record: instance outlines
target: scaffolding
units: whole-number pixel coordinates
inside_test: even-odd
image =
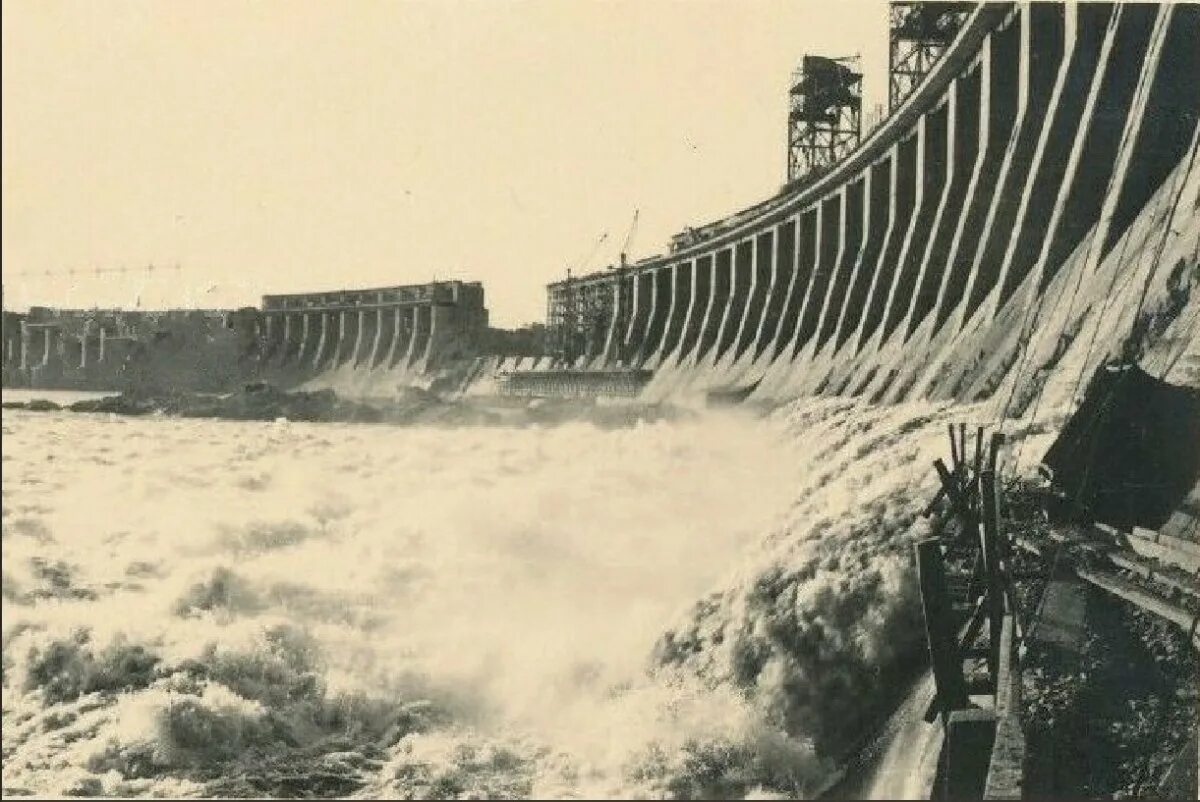
[[[975,4],[960,2],[891,2],[889,10],[889,110],[894,109],[920,82],[948,47]]]
[[[862,74],[850,68],[846,63],[857,63],[858,57],[836,59],[806,54],[793,74],[789,93],[787,178],[789,183],[831,166],[856,147],[861,137],[862,109]]]
[[[614,313],[614,284],[618,284],[623,291],[627,281],[622,281],[621,274],[615,271],[574,279],[568,269],[566,280],[548,286],[547,300],[548,350],[557,363],[567,366],[574,365],[581,357],[598,355],[603,348]],[[621,304],[620,308],[627,308],[627,304]]]

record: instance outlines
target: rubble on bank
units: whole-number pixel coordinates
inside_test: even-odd
[[[1106,563],[1106,544],[1079,524],[1054,524],[1041,514],[1039,489],[1030,482],[1014,482],[1007,490],[1008,519],[1015,542],[1013,572],[1015,593],[1029,620],[1022,659],[1022,718],[1027,740],[1026,788],[1036,796],[1174,798],[1184,794],[1195,796],[1197,711],[1200,700],[1200,663],[1185,631],[1079,578],[1076,571]],[[1063,625],[1066,594],[1051,594],[1051,586],[1067,587],[1084,603],[1079,628]]]
[[[3,402],[3,408],[39,412],[103,413],[136,416],[156,414],[175,417],[254,421],[291,421],[345,423],[384,423],[394,425],[471,426],[551,426],[574,422],[589,422],[601,428],[621,428],[693,416],[687,410],[663,404],[597,403],[595,399],[488,399],[448,400],[435,393],[417,388],[404,388],[395,398],[361,401],[342,398],[333,389],[285,391],[266,383],[248,383],[235,392],[224,394],[192,393],[152,393],[126,392],[62,405],[47,399]]]

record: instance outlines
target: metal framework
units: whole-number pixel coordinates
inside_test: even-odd
[[[597,352],[601,348],[613,314],[613,282],[619,280],[618,274],[573,278],[568,270],[567,279],[549,287],[547,316],[548,326],[548,348],[551,356],[564,365],[572,365],[580,356]]]
[[[857,63],[857,57],[838,59],[806,55],[793,74],[789,94],[787,179],[791,182],[832,165],[852,150],[860,141],[862,116],[862,74],[851,69],[845,62]]]
[[[961,2],[891,2],[889,10],[889,110],[894,109],[913,89],[941,56],[955,36],[974,4]]]

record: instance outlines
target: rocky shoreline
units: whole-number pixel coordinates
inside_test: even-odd
[[[1086,612],[1080,630],[1049,637],[1036,632],[1045,613],[1046,588],[1051,581],[1073,581],[1073,565],[1084,565],[1092,558],[1084,541],[1066,525],[1049,523],[1039,511],[1038,493],[1029,482],[1016,482],[1008,489],[1007,506],[1018,548],[1014,550],[1015,592],[1019,607],[1026,611],[1025,625],[1035,628],[1022,657],[1022,715],[1028,746],[1025,787],[1035,796],[1064,796],[1094,798],[1172,798],[1195,795],[1195,712],[1200,701],[1200,664],[1186,633],[1171,624],[1091,586],[1078,583]]]
[[[453,426],[536,426],[588,421],[602,428],[623,428],[645,423],[689,417],[695,414],[679,407],[633,403],[603,404],[587,399],[550,399],[498,398],[459,400],[448,399],[428,391],[408,387],[398,398],[370,402],[346,399],[327,389],[312,391],[286,391],[258,381],[226,394],[177,392],[169,393],[126,392],[63,404],[44,398],[3,402],[2,408],[39,412],[102,413],[133,416],[158,415],[183,418],[204,418],[245,421],[278,421]]]

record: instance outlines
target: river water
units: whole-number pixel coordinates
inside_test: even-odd
[[[925,530],[917,513],[935,487],[929,461],[945,453],[945,422],[971,419],[972,409],[910,405],[873,410],[828,400],[803,402],[763,420],[727,413],[612,430],[577,422],[549,428],[428,429],[362,425],[235,422],[3,411],[3,783],[5,794],[525,796],[811,796],[837,776],[840,755],[909,683],[922,640],[908,545]]]

